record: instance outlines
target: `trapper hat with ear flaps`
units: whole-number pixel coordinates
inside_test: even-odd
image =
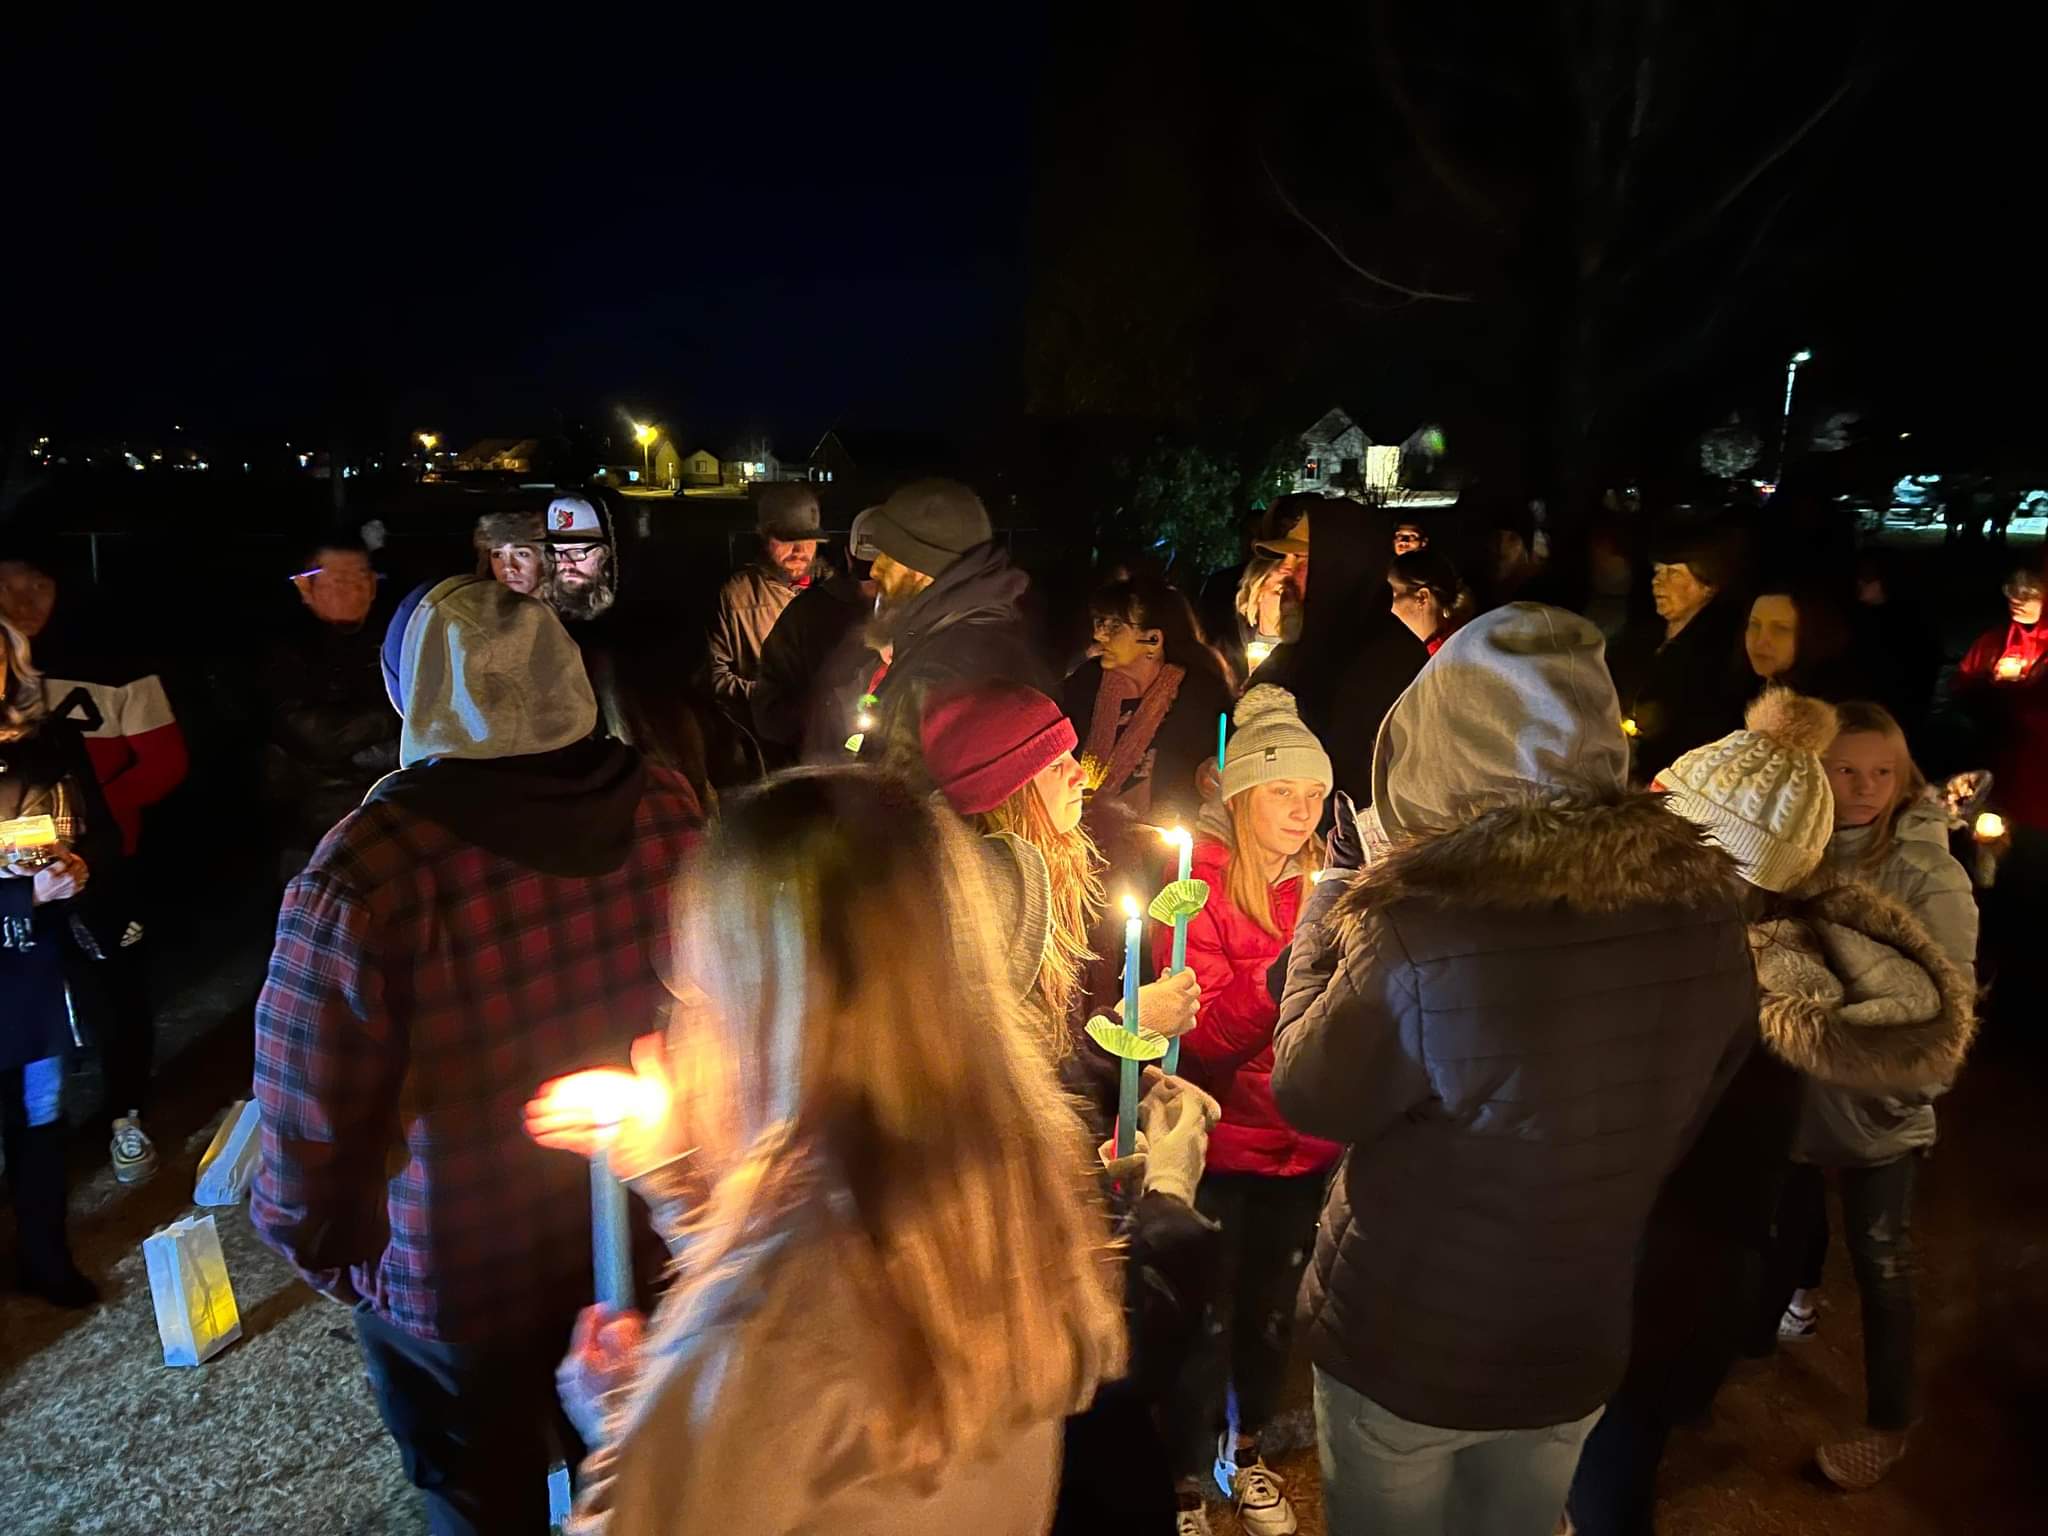
[[[1838,721],[1833,706],[1782,687],[1768,688],[1745,711],[1745,728],[1687,753],[1657,775],[1652,787],[1665,791],[1666,807],[1703,828],[1737,862],[1744,880],[1765,891],[1784,892],[1802,883],[1820,864],[1833,833],[1834,805],[1823,757],[1838,731]]]
[[[402,718],[400,761],[405,768],[437,758],[497,759],[549,752],[588,738],[597,724],[597,706],[578,649],[551,608],[489,579],[471,575],[451,578],[406,601],[393,621],[400,624],[393,680]]]

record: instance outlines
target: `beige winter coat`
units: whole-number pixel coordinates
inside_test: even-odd
[[[1749,933],[1762,999],[1759,1023],[1772,1052],[1804,1074],[1805,1087],[1794,1157],[1820,1166],[1873,1166],[1931,1145],[1937,1137],[1933,1099],[1946,1089],[1961,1066],[1976,1031],[1973,984],[1923,926],[1897,901],[1868,885],[1823,873]]]
[[[790,1211],[655,1312],[636,1381],[606,1404],[607,1437],[582,1464],[577,1508],[563,1536],[776,1536],[797,1532],[860,1536],[1039,1536],[1050,1522],[1059,1477],[1062,1425],[1059,1419],[1017,1426],[983,1457],[964,1456],[928,1481],[884,1469],[871,1418],[885,1372],[870,1307],[848,1282],[850,1266],[834,1260],[834,1245],[858,1240],[828,1214],[821,1197]],[[657,1218],[680,1254],[689,1240],[676,1230],[680,1208],[642,1179],[634,1187],[654,1200]]]
[[[715,697],[743,704],[756,682],[762,649],[773,626],[800,591],[781,572],[758,561],[734,573],[720,590],[715,617],[708,639],[712,685]]]

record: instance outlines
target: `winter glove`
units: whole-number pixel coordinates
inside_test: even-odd
[[[1359,829],[1357,809],[1350,795],[1341,789],[1332,796],[1332,828],[1328,839],[1326,869],[1352,871],[1361,868],[1364,862],[1364,849]]]
[[[1201,995],[1199,983],[1192,969],[1184,970],[1141,986],[1139,997],[1140,1022],[1143,1028],[1169,1039],[1184,1035],[1197,1023]],[[1119,1023],[1124,1023],[1123,1002],[1120,997],[1114,1012]]]
[[[1161,1193],[1191,1206],[1205,1166],[1208,1134],[1221,1115],[1220,1105],[1202,1090],[1180,1078],[1164,1077],[1152,1087],[1140,1104],[1139,1117],[1147,1147],[1144,1188],[1147,1193]]]

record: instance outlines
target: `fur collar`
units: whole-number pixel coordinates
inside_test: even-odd
[[[1664,809],[1654,794],[1614,790],[1605,792],[1533,794],[1479,808],[1464,824],[1450,831],[1405,841],[1356,879],[1341,899],[1336,916],[1347,928],[1395,902],[1419,901],[1442,907],[1524,910],[1559,906],[1591,916],[1659,905],[1693,908],[1736,904],[1741,888],[1734,861],[1707,842],[1698,826]]]
[[[1871,1093],[1900,1093],[1950,1081],[1960,1068],[1976,1032],[1974,987],[1902,904],[1865,883],[1824,874],[1784,899],[1773,921],[1751,926],[1761,994],[1760,1025],[1766,1046],[1775,1055],[1807,1075],[1833,1085]],[[1886,966],[1916,966],[1933,986],[1932,1008],[1910,1004],[1920,978],[1904,989],[1886,984]],[[1877,961],[1863,970],[1872,980],[1858,1001],[1853,978],[1842,975],[1844,956],[1858,952]]]

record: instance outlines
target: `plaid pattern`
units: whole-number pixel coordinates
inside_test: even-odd
[[[407,1333],[447,1343],[481,1342],[557,1321],[592,1299],[589,1173],[581,1159],[533,1145],[522,1132],[522,1106],[541,1082],[571,1069],[626,1062],[631,1038],[663,1026],[672,884],[702,817],[684,781],[650,767],[627,865],[596,880],[545,876],[459,840],[446,830],[392,804],[372,803],[337,824],[287,891],[257,1016],[255,1092],[262,1111],[263,1155],[250,1206],[254,1226],[316,1289],[345,1302],[361,1297]]]

